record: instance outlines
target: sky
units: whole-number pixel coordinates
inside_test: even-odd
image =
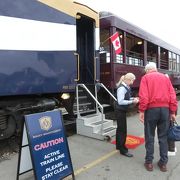
[[[112,13],[137,26],[146,31],[157,37],[174,46],[179,49],[180,49],[180,18],[179,20],[180,14],[180,0],[74,0],[76,1],[86,5],[99,12],[100,11],[107,11]]]

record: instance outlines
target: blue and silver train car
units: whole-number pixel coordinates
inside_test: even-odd
[[[59,106],[70,107],[68,112],[72,111],[72,103],[67,103],[67,101],[72,102],[74,92],[76,83],[93,83],[99,78],[97,52],[99,45],[99,14],[88,7],[71,0],[1,0],[0,3],[0,87],[0,140],[7,138],[14,134],[20,125],[20,119],[24,113],[38,112],[44,110],[49,110]],[[68,93],[70,98],[65,101],[65,93]]]

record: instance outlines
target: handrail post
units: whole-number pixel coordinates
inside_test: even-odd
[[[116,99],[113,94],[101,83],[96,83],[96,85],[98,85],[104,88],[115,101],[117,101],[117,97]]]
[[[98,86],[103,87],[114,100],[117,101],[117,100],[111,92],[101,83],[97,83],[95,84],[96,94],[96,100],[97,98],[97,85],[100,85]],[[101,109],[101,113],[102,117],[101,120],[102,124],[101,129],[101,135],[103,131],[104,126],[103,128],[104,124],[103,126],[103,113],[104,115],[103,109]]]
[[[96,100],[98,100],[97,95],[97,87],[95,85],[95,96]],[[96,109],[96,115],[98,112],[98,106],[97,102],[95,102],[96,104],[95,103]]]
[[[77,83],[76,90],[76,100],[77,104],[76,102],[77,106],[77,117],[79,118],[80,117],[79,106],[79,100],[78,91],[78,87],[79,85]]]
[[[104,127],[103,120],[103,116],[104,112],[102,107],[101,112],[101,135],[103,132]]]

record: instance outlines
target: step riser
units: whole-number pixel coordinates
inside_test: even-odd
[[[89,120],[91,119],[77,119],[77,124],[78,122],[84,124],[86,126],[92,123],[94,123],[98,120],[94,119]]]
[[[102,125],[104,130],[105,129],[109,127],[113,126],[113,122],[112,121],[108,121],[108,122],[103,123],[103,125],[100,124],[95,126],[94,128],[93,126],[93,130],[94,134],[96,132],[102,131],[101,130]]]
[[[85,129],[89,128],[87,129],[92,129],[90,130],[94,133],[100,133],[101,131],[101,130],[102,124],[95,125],[91,124],[86,124],[86,125],[79,119],[80,120],[76,120],[78,121],[76,122],[79,128],[80,127]],[[107,120],[109,121],[104,122],[103,125],[103,129],[102,130],[105,129],[110,128],[108,127],[113,127],[114,125],[113,126],[113,121]]]
[[[108,136],[108,139],[114,136],[115,136],[116,132],[116,129],[113,130],[103,134],[96,133],[92,133],[90,129],[85,129],[79,132],[77,130],[77,134],[82,135],[84,136],[93,138],[101,140],[106,140]]]
[[[113,130],[106,133],[102,134],[103,137],[112,137],[116,135],[116,129]]]
[[[87,126],[83,126],[82,124],[77,124],[76,128],[77,126],[77,134],[86,136],[91,137],[92,137],[92,128]]]

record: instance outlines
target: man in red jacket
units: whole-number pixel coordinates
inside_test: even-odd
[[[145,139],[145,143],[146,153],[144,167],[149,171],[153,171],[153,164],[152,164],[154,157],[154,144],[155,130],[157,127],[157,132],[159,143],[160,156],[160,160],[158,161],[158,165],[161,171],[165,172],[167,169],[166,165],[168,161],[168,157],[167,154],[168,150],[167,137],[167,133],[169,126],[169,116],[172,121],[176,120],[175,119],[175,113],[177,109],[177,104],[176,95],[170,80],[164,74],[157,72],[156,63],[148,63],[145,67],[146,74],[142,77],[140,85],[139,94],[139,108],[140,116],[139,114],[140,121],[144,123]]]

